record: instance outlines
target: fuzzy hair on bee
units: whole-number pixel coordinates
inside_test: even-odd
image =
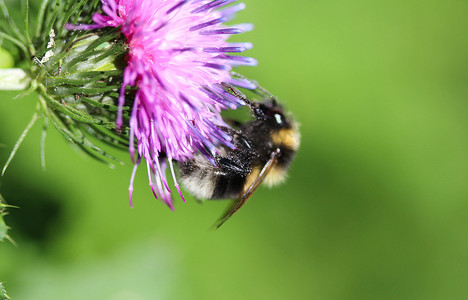
[[[196,154],[193,159],[180,163],[180,180],[184,187],[197,198],[210,200],[221,199],[234,199],[233,203],[219,220],[217,224],[217,229],[243,206],[256,190],[260,184],[264,183],[270,187],[284,181],[289,167],[299,147],[300,141],[300,136],[297,125],[292,116],[285,113],[284,108],[269,92],[258,86],[256,91],[263,97],[262,101],[256,102],[249,99],[238,90],[229,85],[225,85],[226,89],[241,100],[250,108],[253,119],[245,122],[231,121],[232,128],[223,127],[219,128],[232,138],[233,149],[223,145],[219,146],[218,153],[213,157],[214,164],[201,154]]]

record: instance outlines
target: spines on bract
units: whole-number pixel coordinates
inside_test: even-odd
[[[33,68],[38,73],[38,90],[44,114],[61,133],[81,149],[95,157],[105,157],[115,160],[90,141],[90,134],[100,129],[115,130],[115,120],[117,107],[116,96],[120,88],[122,80],[122,71],[117,69],[127,49],[115,31],[99,32],[91,35],[83,33],[79,34],[65,31],[63,37],[55,37],[54,47],[48,51],[55,52],[47,61],[39,60]],[[122,139],[114,139],[115,133],[111,135],[102,134],[91,137],[99,139],[112,140],[113,145],[122,145]],[[121,134],[126,135],[126,128],[122,129]],[[128,104],[124,108],[124,112],[129,111]],[[123,115],[128,121],[128,113]],[[127,145],[126,141],[123,145]]]
[[[0,23],[3,27],[0,31],[0,36],[11,50],[15,46],[24,57],[17,58],[31,79],[29,88],[22,95],[36,91],[40,95],[36,113],[38,119],[43,118],[54,126],[66,139],[91,156],[105,162],[114,161],[122,162],[109,154],[98,146],[94,141],[99,140],[106,144],[119,148],[128,147],[128,113],[131,103],[126,103],[122,111],[125,124],[120,132],[115,132],[115,121],[117,110],[117,100],[122,80],[123,63],[127,48],[118,30],[96,31],[92,33],[85,31],[67,31],[65,25],[69,23],[91,23],[93,14],[97,11],[101,1],[97,0],[78,1],[64,0],[43,0],[38,13],[29,20],[29,13],[25,11],[25,25],[29,24],[36,30],[21,31],[9,17],[6,5],[0,0],[3,17]],[[9,36],[16,36],[14,42]],[[15,148],[20,145],[20,140]]]
[[[3,282],[0,282],[0,300],[7,300],[11,299],[7,294],[7,293],[4,287]]]
[[[8,214],[6,210],[9,207],[13,207],[11,206],[6,204],[5,200],[4,199],[0,193],[0,242],[3,242],[4,240],[8,240],[13,244],[15,243],[14,242],[8,234],[10,227],[6,225],[5,220],[4,222],[4,217]]]

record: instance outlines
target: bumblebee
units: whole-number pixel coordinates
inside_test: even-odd
[[[292,117],[286,114],[283,107],[272,95],[262,88],[258,87],[257,92],[263,96],[263,101],[259,102],[251,101],[239,91],[231,86],[224,86],[235,96],[248,105],[254,118],[246,122],[230,121],[234,128],[221,127],[221,129],[232,138],[233,149],[223,145],[218,147],[218,153],[214,157],[215,165],[203,155],[199,153],[195,155],[193,159],[180,163],[180,180],[187,190],[197,198],[210,200],[219,199],[235,199],[232,204],[218,222],[216,227],[218,228],[242,207],[263,182],[270,186],[280,183],[284,181],[288,168],[298,149],[300,141],[300,136],[297,125]]]

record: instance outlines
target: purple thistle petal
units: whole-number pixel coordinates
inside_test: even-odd
[[[227,8],[220,11],[222,15],[229,18],[230,19],[232,19],[235,15],[238,12],[245,9],[246,5],[243,3],[239,3],[239,4],[231,6]]]
[[[245,42],[243,43],[229,43],[230,46],[235,47],[242,47],[246,49],[247,50],[251,49],[253,48],[253,44],[249,42]]]
[[[194,105],[193,101],[190,101],[184,94],[180,93],[179,94],[179,98],[185,103],[193,110],[196,112],[200,110],[199,109],[198,107]]]
[[[168,162],[170,167],[173,180],[175,186],[179,194],[183,201],[184,202],[186,202],[181,191],[177,180],[175,174],[173,166],[172,159],[168,158]]]
[[[158,199],[158,196],[154,188],[153,177],[151,173],[152,172],[151,170],[151,166],[150,168],[149,163],[147,160],[147,170],[149,182],[149,184],[155,198]]]
[[[214,124],[208,121],[206,121],[207,125],[214,129],[214,135],[218,137],[219,140],[223,141],[224,144],[229,147],[233,149],[235,148],[234,144],[231,142],[233,138],[228,134],[220,128]]]
[[[189,28],[190,31],[194,31],[207,27],[221,23],[222,23],[227,21],[227,18],[223,17],[221,18],[215,19],[204,23],[193,26]]]
[[[139,102],[135,101],[133,107],[130,119],[130,123],[129,146],[129,152],[133,163],[135,163],[135,146],[134,139],[135,135],[134,131],[138,128],[136,115],[138,110],[137,107]]]
[[[224,6],[236,1],[238,0],[215,0],[199,7],[191,11],[191,13],[198,13],[202,12],[219,7],[220,6]]]
[[[226,35],[239,34],[245,32],[240,28],[224,28],[222,29],[209,30],[201,31],[200,34],[203,35]]]
[[[132,203],[133,191],[134,180],[136,172],[136,171],[140,162],[140,157],[137,162],[134,165],[133,170],[131,176],[129,188],[128,187],[129,193],[129,201],[130,207],[134,208],[133,207],[133,201]]]
[[[232,47],[220,47],[222,48],[209,47],[202,49],[206,52],[211,53],[217,53],[232,52],[234,53],[239,52],[243,52],[247,49],[244,47],[234,47],[230,46]]]
[[[202,145],[206,152],[212,157],[216,156],[217,152],[215,145],[210,142],[202,133],[193,126],[190,123],[189,125],[191,128],[192,126],[192,131],[194,132],[196,136],[199,140],[203,141]]]
[[[114,20],[118,20],[120,19],[116,11],[116,3],[113,1],[106,1],[106,4],[109,4],[110,6],[103,5],[102,9],[105,14],[111,19]]]
[[[246,79],[238,78],[236,79],[231,79],[227,81],[229,83],[236,86],[248,89],[254,89],[258,86],[256,84]]]
[[[167,11],[166,14],[170,14],[171,13],[175,10],[180,7],[187,2],[189,1],[187,0],[183,0],[179,2]]]
[[[226,55],[218,55],[217,58],[222,59],[230,60],[234,62],[232,64],[238,65],[251,66],[256,66],[258,63],[256,59],[249,57],[240,56]]]
[[[207,67],[219,70],[225,70],[230,71],[231,69],[232,68],[228,65],[224,65],[215,63],[204,63],[203,65]]]
[[[227,101],[229,101],[237,105],[236,107],[242,106],[246,105],[245,101],[242,99],[232,94],[225,90],[226,89],[222,86],[217,85],[212,89],[215,91],[222,97]],[[246,84],[244,85],[251,84],[255,84],[249,81],[248,81],[242,84]],[[246,96],[242,94],[241,94],[244,98]]]
[[[166,161],[161,161],[160,163],[161,165],[162,175],[158,178],[162,180],[158,180],[157,179],[159,192],[163,201],[168,205],[171,210],[174,210],[174,208],[171,197],[171,191],[168,189],[164,189],[161,185],[160,181],[164,180],[165,182],[166,174],[166,170],[167,166],[166,165]]]
[[[236,109],[240,106],[244,105],[244,102],[241,100],[226,92],[223,91],[222,92],[220,88],[217,93],[215,92],[216,88],[216,87],[212,87],[214,88],[211,90],[204,89],[204,92],[212,99],[220,103],[222,103],[226,106],[232,109]]]
[[[219,29],[209,30],[200,31],[201,36],[202,35],[227,35],[238,34],[250,31],[254,28],[252,24],[238,24],[231,28],[223,28]]]
[[[162,174],[164,175],[164,176],[160,176],[161,182],[162,180],[163,185],[165,188],[169,193],[171,192],[167,182],[166,177],[165,179],[165,170],[164,173],[161,167],[161,164],[159,159],[157,159],[153,162],[155,162],[157,168],[157,172],[155,173]]]

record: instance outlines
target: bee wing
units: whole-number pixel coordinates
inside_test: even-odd
[[[243,206],[248,200],[263,181],[271,169],[275,164],[277,160],[278,155],[280,151],[279,147],[276,151],[272,152],[269,160],[264,166],[256,179],[243,195],[234,201],[233,201],[232,205],[228,208],[224,215],[219,219],[217,223],[216,228],[218,228],[222,225]]]

